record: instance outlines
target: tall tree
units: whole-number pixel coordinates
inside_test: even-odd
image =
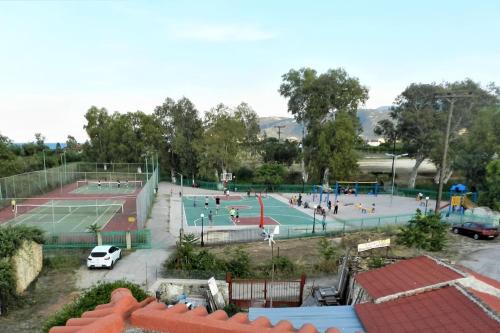
[[[235,116],[233,112],[225,105],[220,104],[205,113],[204,130],[203,138],[199,141],[197,146],[200,155],[199,164],[200,172],[206,177],[213,178],[213,175],[217,175],[224,172],[235,171],[239,163],[238,153],[240,153],[240,149],[244,147],[246,137],[245,124],[241,118]]]
[[[500,210],[500,159],[495,159],[488,163],[486,170],[485,183],[485,187],[479,198],[479,203],[487,206],[494,210]]]
[[[202,133],[202,123],[197,110],[192,102],[188,99],[184,97],[177,101],[168,97],[161,106],[157,106],[154,112],[154,116],[157,122],[161,125],[163,140],[163,153],[162,155],[171,171],[172,177],[175,177],[175,172],[179,172],[193,177],[197,176],[198,152],[195,148],[195,143],[200,140]]]
[[[111,158],[109,149],[110,135],[110,128],[111,118],[105,108],[99,108],[92,106],[85,115],[87,123],[84,127],[90,140],[85,146],[85,153],[90,160],[102,162],[111,162]]]
[[[260,132],[260,126],[258,122],[258,115],[247,103],[243,102],[237,106],[234,112],[235,117],[243,123],[245,128],[245,134],[244,143],[247,147],[250,152],[255,154],[257,149],[258,139],[258,135]]]
[[[291,70],[283,76],[283,82],[280,87],[279,91],[281,95],[288,99],[288,109],[299,123],[303,123],[307,131],[303,146],[304,159],[308,169],[318,179],[322,177],[327,181],[330,170],[334,165],[333,160],[323,155],[328,151],[337,150],[339,154],[350,153],[352,148],[345,149],[338,147],[334,148],[324,140],[321,147],[317,146],[321,136],[326,137],[322,132],[326,126],[331,133],[333,126],[330,122],[334,123],[339,115],[344,114],[350,115],[346,118],[342,118],[342,122],[351,122],[357,132],[359,125],[356,115],[358,107],[368,99],[368,89],[361,84],[357,78],[349,76],[344,69],[330,69],[325,73],[318,75],[316,71],[310,68],[303,68],[299,70]],[[336,142],[337,145],[350,145],[352,140],[345,142]],[[351,160],[352,156],[345,156],[346,160]],[[307,172],[303,169],[303,177],[305,178]]]

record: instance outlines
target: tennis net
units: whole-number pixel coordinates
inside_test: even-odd
[[[140,188],[144,185],[142,181],[131,180],[119,181],[101,181],[101,182],[93,180],[78,180],[77,183],[77,187],[86,186],[90,187],[97,188],[100,186],[104,188]]]
[[[100,204],[88,205],[74,205],[62,204],[48,203],[43,205],[31,204],[22,204],[16,205],[14,210],[15,216],[26,214],[59,214],[92,215],[94,214],[99,215],[109,213],[109,214],[124,213],[124,205],[119,203]]]

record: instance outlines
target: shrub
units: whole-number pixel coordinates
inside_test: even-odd
[[[231,253],[231,257],[226,263],[226,270],[236,277],[243,278],[249,277],[251,274],[250,258],[248,254],[242,247],[238,247],[235,251]]]
[[[58,312],[47,319],[43,325],[43,332],[48,332],[51,327],[56,326],[61,326],[65,325],[66,321],[71,318],[78,318],[86,311],[93,310],[99,304],[109,303],[110,301],[112,291],[118,288],[128,288],[139,302],[148,297],[147,293],[138,285],[124,280],[119,280],[114,282],[104,283],[98,283],[86,291],[71,303],[66,305]]]
[[[317,271],[325,272],[329,273],[335,271],[337,267],[337,259],[338,255],[335,248],[329,240],[325,236],[319,240],[318,245],[318,249],[320,256],[321,254],[322,260],[316,266]]]
[[[381,257],[370,257],[367,264],[369,268],[373,269],[382,267],[386,265],[385,262],[385,260]]]
[[[235,304],[234,303],[230,303],[224,306],[224,310],[227,314],[230,317],[237,313],[241,312],[241,308]]]
[[[440,215],[431,215],[423,216],[420,210],[417,210],[415,217],[409,221],[407,226],[403,227],[396,241],[400,244],[410,247],[432,251],[439,251],[444,248],[446,241],[446,224],[442,223]]]

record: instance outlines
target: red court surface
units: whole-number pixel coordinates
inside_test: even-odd
[[[52,200],[79,200],[99,199],[103,200],[108,199],[117,199],[124,200],[124,213],[115,214],[109,222],[105,226],[102,231],[116,231],[137,230],[137,224],[128,222],[128,216],[137,216],[136,207],[136,195],[140,192],[141,188],[136,189],[133,194],[124,195],[102,194],[84,194],[70,193],[77,188],[76,182],[56,189],[50,192],[31,198],[22,200],[18,199],[16,201],[17,204],[26,204],[41,205],[46,204]],[[14,218],[11,207],[7,206],[0,210],[0,224],[4,223]]]
[[[257,227],[260,223],[260,217],[239,217],[239,222],[235,224],[238,225],[257,225]],[[264,219],[264,225],[276,225],[280,224],[277,221],[270,217],[265,216]]]

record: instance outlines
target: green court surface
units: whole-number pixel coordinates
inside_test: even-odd
[[[123,213],[124,200],[77,200],[52,200],[42,205],[18,204],[16,210],[17,212],[13,218],[6,223],[10,225],[26,225],[35,226],[47,232],[63,233],[66,232],[85,232],[89,226],[95,223],[102,228],[117,214]]]
[[[257,197],[253,196],[249,197],[243,195],[241,196],[231,196],[226,201],[224,196],[218,196],[221,198],[219,211],[216,212],[215,196],[208,196],[208,209],[205,209],[205,196],[185,196],[183,200],[186,219],[188,226],[201,226],[201,214],[204,214],[204,225],[211,225],[208,217],[210,210],[212,213],[212,226],[238,226],[259,225],[260,213],[260,207]],[[270,196],[266,198],[262,198],[264,206],[265,225],[304,226],[313,224],[313,217],[302,212],[296,208],[289,207],[289,205]],[[240,222],[233,222],[229,214],[229,210],[234,207],[239,209]],[[317,216],[315,221],[318,222],[321,217]]]
[[[104,183],[100,186],[95,182],[87,183],[79,181],[77,183],[77,188],[70,193],[77,194],[88,194],[92,195],[101,194],[130,194],[134,193],[137,188],[141,186],[141,183],[131,183],[129,184],[125,183],[121,183],[119,187],[117,183]]]

